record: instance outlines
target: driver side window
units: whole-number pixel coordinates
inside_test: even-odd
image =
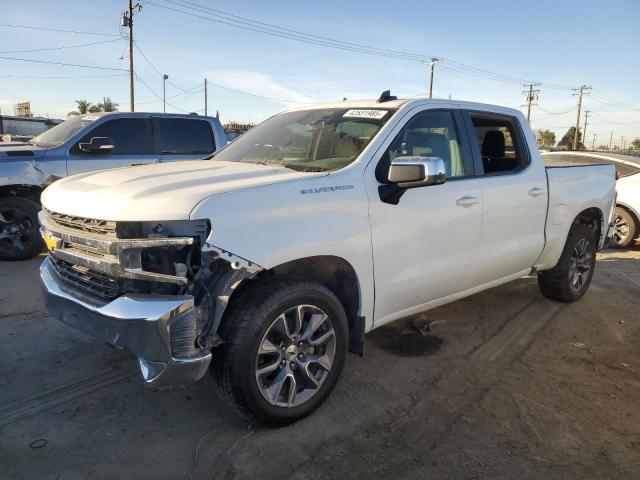
[[[82,155],[78,147],[79,143],[89,143],[93,137],[105,137],[110,138],[113,142],[114,148],[110,155],[140,155],[153,153],[153,145],[149,119],[144,118],[117,118],[119,119],[108,120],[94,128],[75,144],[71,151],[71,154]]]
[[[378,166],[380,170],[387,171],[391,161],[396,157],[404,156],[440,157],[444,161],[446,176],[448,178],[462,177],[466,175],[461,146],[452,113],[448,111],[427,111],[415,115],[395,138],[383,156]],[[379,179],[387,176],[380,171],[376,174]]]

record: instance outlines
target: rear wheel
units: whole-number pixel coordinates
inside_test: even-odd
[[[571,227],[561,256],[557,264],[553,269],[538,272],[538,282],[540,290],[546,297],[556,300],[567,302],[572,302],[581,298],[587,290],[594,274],[596,258],[596,247],[594,233],[587,225],[576,224]]]
[[[0,198],[0,260],[23,260],[33,257],[44,249],[44,243],[39,231],[38,214],[41,208],[38,204],[29,199],[17,197]]]
[[[262,423],[274,426],[289,424],[309,414],[321,404],[335,386],[343,366],[347,349],[348,323],[343,307],[331,291],[318,284],[293,281],[279,281],[256,288],[237,299],[230,308],[221,327],[221,336],[227,341],[214,354],[213,372],[221,395],[243,413],[248,414]]]
[[[633,216],[629,211],[622,207],[616,206],[614,213],[614,220],[613,218],[614,228],[610,244],[615,248],[624,248],[630,245],[635,239],[637,237],[638,229],[635,218]]]

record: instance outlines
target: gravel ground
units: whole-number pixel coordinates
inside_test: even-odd
[[[442,479],[638,478],[640,455],[640,250],[600,252],[594,281],[582,301],[569,305],[550,301],[540,295],[534,278],[525,278],[376,330],[367,337],[365,358],[350,355],[341,380],[327,402],[314,415],[292,426],[276,430],[253,427],[227,409],[217,397],[209,377],[186,389],[158,392],[144,389],[132,358],[49,318],[44,310],[37,273],[41,257],[27,262],[0,264],[0,479],[174,479],[179,478],[342,479],[363,478]],[[423,335],[414,327],[431,323],[431,334]]]

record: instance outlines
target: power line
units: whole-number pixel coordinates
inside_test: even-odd
[[[57,65],[64,66],[84,68],[104,70],[119,71],[127,71],[126,69],[109,67],[79,64],[59,62],[45,61],[44,60],[28,59],[14,57],[10,57],[0,56],[0,59],[4,60],[17,61],[36,63]]]
[[[165,101],[161,95],[160,95],[142,79],[139,75],[134,73],[135,79],[141,83],[144,86],[155,96],[161,101]],[[173,103],[166,102],[166,104],[177,110],[178,110],[184,113],[191,113],[190,111],[186,110],[183,109],[172,104]]]
[[[207,80],[207,83],[218,88],[262,99],[282,104],[304,104],[305,102],[276,98],[257,94],[229,87]],[[157,67],[153,64],[136,43],[134,46],[144,59],[156,73],[163,75]],[[193,90],[187,90],[168,80],[166,81],[183,93],[189,93]]]
[[[70,30],[59,29],[46,27],[9,24],[0,24],[0,27],[37,30],[50,31],[64,33],[82,34],[86,35],[103,36],[109,36],[118,37],[121,35],[115,34],[103,33],[82,31]]]
[[[101,41],[88,43],[84,44],[78,44],[70,45],[55,47],[50,47],[33,49],[19,50],[12,50],[0,51],[0,54],[15,53],[29,53],[45,51],[52,51],[68,49],[84,47],[116,42],[121,40],[119,38],[117,39],[105,40]]]
[[[126,75],[124,74],[110,74],[106,75],[88,75],[50,76],[24,75],[0,75],[0,78],[9,78],[32,79],[68,79],[91,78],[104,78],[121,77]]]

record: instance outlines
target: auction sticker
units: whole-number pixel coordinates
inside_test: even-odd
[[[343,118],[357,118],[376,119],[378,120],[383,118],[389,112],[386,110],[374,110],[356,109],[348,110],[343,116]]]

